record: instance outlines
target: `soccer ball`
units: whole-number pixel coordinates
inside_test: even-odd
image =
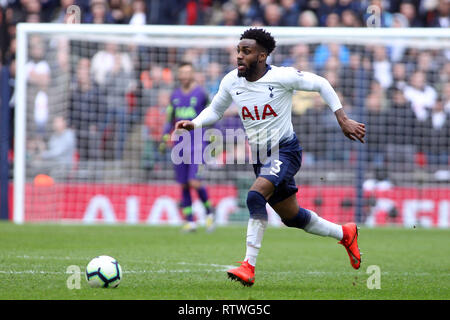
[[[118,286],[121,280],[122,276],[122,271],[120,266],[116,259],[109,256],[102,255],[96,257],[89,262],[86,268],[86,277],[88,284],[92,287],[114,288]]]

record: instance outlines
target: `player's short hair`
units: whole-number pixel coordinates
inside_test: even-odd
[[[276,45],[275,39],[273,38],[271,34],[263,29],[253,28],[249,28],[251,29],[246,30],[241,36],[240,40],[245,39],[252,39],[254,40],[262,47],[267,51],[267,55],[270,55],[273,50],[275,49]]]
[[[178,64],[178,68],[180,68],[186,66],[191,66],[189,67],[194,68],[193,63],[188,61],[182,61]]]

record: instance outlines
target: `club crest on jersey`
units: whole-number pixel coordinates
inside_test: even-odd
[[[254,112],[254,116],[246,106],[242,107],[241,113],[243,122],[247,118],[251,119],[252,120],[264,120],[269,116],[277,117],[278,115],[277,114],[269,104],[265,104],[261,117],[257,106],[254,106],[253,110]]]
[[[274,96],[273,93],[273,89],[275,89],[271,86],[268,87],[270,91],[270,97],[272,98]]]

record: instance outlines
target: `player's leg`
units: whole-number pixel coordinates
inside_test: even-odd
[[[357,241],[358,231],[355,223],[349,223],[342,226],[326,220],[317,215],[314,211],[302,208],[298,204],[295,193],[289,197],[275,204],[271,204],[273,209],[277,212],[286,226],[302,229],[309,233],[322,236],[332,237],[338,240],[346,249],[350,259],[351,265],[356,269],[360,268],[361,257]]]
[[[195,189],[201,201],[205,208],[206,212],[206,223],[205,221],[207,231],[210,232],[214,230],[214,226],[213,209],[209,199],[208,194],[206,189],[198,179],[192,179],[188,181],[191,188]]]
[[[205,208],[206,212],[206,228],[208,232],[212,232],[214,229],[214,223],[213,212],[206,188],[202,184],[198,176],[198,172],[199,168],[198,164],[190,164],[189,167],[188,178],[188,182],[191,188],[196,190],[197,193]]]
[[[250,189],[247,196],[247,205],[250,215],[247,228],[246,249],[246,255],[244,261],[248,261],[253,267],[256,265],[256,260],[261,246],[263,235],[268,223],[268,217],[266,207],[267,199],[273,194],[274,186],[270,181],[263,177],[258,177],[253,184]]]
[[[256,260],[261,246],[263,237],[268,221],[266,206],[267,200],[274,191],[274,185],[270,181],[263,177],[258,177],[250,189],[247,196],[247,204],[250,215],[247,228],[246,243],[246,255],[240,267],[228,270],[228,276],[232,279],[240,281],[244,285],[249,286],[253,285],[254,280]]]
[[[182,229],[185,231],[195,231],[196,227],[196,225],[194,219],[192,208],[192,203],[191,192],[190,188],[188,184],[183,184],[181,185],[182,189],[182,194],[181,207],[182,213],[186,222]]]
[[[188,165],[182,163],[174,166],[176,179],[181,186],[181,191],[182,195],[180,204],[182,213],[185,221],[185,225],[183,227],[183,231],[196,231],[196,226],[193,215],[192,206],[192,201],[189,184],[188,183],[188,169],[189,169]]]
[[[341,241],[343,236],[342,226],[328,221],[320,217],[314,212],[310,210],[302,208],[298,205],[296,194],[294,194],[289,197],[273,205],[272,207],[280,217],[282,221],[286,226],[304,229],[306,232],[322,236],[329,236]]]

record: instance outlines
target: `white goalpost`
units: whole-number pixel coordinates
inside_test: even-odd
[[[56,24],[36,24],[20,23],[17,27],[17,46],[15,92],[14,172],[13,223],[40,222],[181,224],[182,216],[178,207],[179,187],[176,183],[169,150],[159,150],[168,105],[172,104],[171,93],[176,86],[176,66],[183,61],[192,62],[196,70],[196,81],[212,99],[221,78],[235,67],[235,49],[241,33],[249,27]],[[450,33],[444,28],[309,28],[269,27],[278,44],[269,61],[272,65],[289,66],[319,74],[327,78],[339,94],[348,113],[368,126],[366,145],[358,146],[343,139],[334,118],[317,94],[297,92],[293,100],[293,126],[303,147],[303,166],[296,178],[299,189],[299,201],[328,219],[338,223],[355,219],[368,226],[387,225],[449,227],[450,211]],[[242,223],[248,219],[243,196],[254,176],[251,163],[239,164],[202,165],[199,173],[209,192],[219,224]],[[233,105],[215,128],[224,134],[226,128],[241,129],[239,114],[241,106]],[[193,209],[197,220],[203,221],[205,213],[201,203],[194,197]],[[269,221],[273,225],[282,225],[272,210]],[[214,155],[219,160],[226,156],[226,146]]]

